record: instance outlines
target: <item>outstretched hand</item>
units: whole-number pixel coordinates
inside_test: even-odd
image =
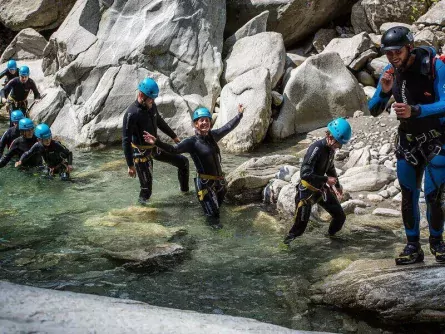
[[[146,131],[143,131],[143,135],[145,142],[147,142],[149,144],[154,145],[156,140],[156,137],[152,135]]]
[[[244,105],[240,103],[238,106],[238,111],[239,113],[243,113],[245,109],[246,108],[242,106]]]

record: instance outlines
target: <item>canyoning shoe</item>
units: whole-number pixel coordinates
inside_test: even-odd
[[[293,233],[289,233],[285,238],[283,241],[284,244],[289,245],[296,237]]]
[[[143,197],[139,197],[138,202],[139,204],[143,205],[147,205],[148,203],[148,199],[147,199]]]
[[[445,263],[445,244],[443,240],[440,240],[436,242],[431,242],[431,238],[430,240],[430,249],[431,253],[435,256],[436,260],[436,262],[441,263]]]
[[[395,259],[396,265],[404,265],[416,263],[421,262],[424,260],[424,253],[420,245],[420,243],[416,242],[411,242],[413,243],[408,243],[405,247],[402,253],[400,253],[398,257]]]

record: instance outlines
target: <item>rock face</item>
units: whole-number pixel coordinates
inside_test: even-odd
[[[283,164],[295,165],[299,162],[296,157],[288,155],[274,155],[260,158],[254,158],[247,161],[238,167],[227,176],[228,187],[227,198],[233,200],[243,203],[246,203],[261,200],[263,188],[268,184],[269,180],[273,179],[275,175]]]
[[[176,0],[157,2],[147,1],[126,1],[102,2],[102,8],[96,1],[78,0],[63,24],[51,38],[45,50],[44,69],[46,75],[55,74],[57,90],[63,89],[63,94],[47,94],[54,99],[47,104],[59,104],[63,106],[58,113],[49,115],[42,109],[38,109],[42,114],[40,121],[54,120],[52,127],[54,133],[88,145],[119,141],[123,113],[134,100],[137,83],[148,75],[158,81],[160,88],[160,96],[156,101],[159,110],[169,124],[181,136],[193,134],[190,124],[190,114],[199,104],[212,109],[220,91],[219,76],[222,70],[220,53],[222,48],[222,32],[225,20],[225,2],[213,0],[204,4],[195,2],[191,4]]]
[[[368,165],[360,167],[354,167],[347,170],[339,179],[345,191],[375,191],[380,190],[384,185],[388,184],[396,179],[396,172],[384,166],[380,165]]]
[[[238,113],[238,103],[243,104],[246,108],[242,119],[238,126],[222,139],[220,142],[225,149],[231,152],[245,152],[250,150],[262,142],[267,133],[269,126],[272,112],[271,109],[271,83],[269,73],[265,68],[258,68],[250,71],[236,78],[235,80],[224,86],[221,95],[221,109],[214,127],[221,127],[231,119]]]
[[[392,0],[361,0],[352,6],[351,21],[356,34],[365,31],[369,33],[373,32],[378,34],[381,25],[386,22],[398,22],[411,24],[420,16],[426,13],[428,9],[428,5],[426,1],[422,0],[408,0],[404,1]]]
[[[17,31],[27,28],[33,28],[36,30],[44,30],[53,29],[59,26],[68,14],[76,1],[77,0],[60,0],[56,1],[52,0],[35,0],[31,1],[25,0],[0,0],[0,22],[10,29]]]
[[[323,303],[343,308],[364,312],[369,315],[374,314],[385,321],[402,323],[443,322],[445,318],[445,305],[443,297],[445,290],[445,274],[442,266],[430,264],[400,268],[394,265],[394,259],[389,260],[361,260],[353,262],[350,266],[338,274],[328,278],[323,285],[316,288],[322,295]]]
[[[340,116],[352,116],[355,110],[367,111],[366,97],[356,78],[346,69],[340,56],[336,53],[323,53],[309,58],[301,65],[293,70],[284,90],[284,102],[278,118],[273,122],[270,131],[272,138],[281,139],[297,133],[303,133],[326,125],[328,121]]]
[[[269,70],[273,89],[283,74],[286,60],[286,52],[281,34],[270,32],[265,32],[242,38],[236,42],[224,62],[224,67],[223,80],[226,82],[231,82],[237,77],[253,69],[262,67]]]
[[[43,53],[47,43],[46,39],[36,31],[30,28],[20,31],[5,50],[2,55],[0,59],[0,63],[6,62],[10,59],[20,60],[27,59],[39,59],[43,58]]]
[[[366,32],[364,32],[349,38],[334,38],[326,47],[322,53],[333,52],[338,52],[343,61],[345,65],[355,70],[359,70],[366,61],[371,58],[375,58],[378,54],[375,52],[373,43]]]
[[[226,34],[231,35],[247,22],[265,10],[269,10],[270,13],[267,27],[267,31],[274,31],[282,34],[286,45],[290,46],[303,39],[340,15],[348,12],[352,5],[351,1],[345,0],[316,0],[312,1],[300,0],[265,0],[261,1],[255,0],[227,0],[227,15]]]
[[[248,22],[231,36],[225,40],[223,48],[223,57],[225,57],[231,50],[234,44],[243,37],[252,36],[259,33],[266,32],[267,20],[269,16],[269,11],[265,11],[260,14],[252,19]]]
[[[221,315],[205,314],[153,306],[137,301],[76,293],[50,290],[12,284],[7,282],[0,282],[1,299],[0,308],[0,322],[2,331],[9,333],[16,332],[73,333],[84,333],[88,332],[105,333],[134,333],[147,332],[156,334],[167,333],[195,334],[222,333],[263,333],[267,334],[294,333],[310,333],[305,331],[300,332],[250,319]]]

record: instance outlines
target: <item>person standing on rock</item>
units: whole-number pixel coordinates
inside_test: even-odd
[[[11,80],[19,76],[17,69],[17,65],[15,60],[12,59],[7,62],[7,68],[1,72],[0,73],[0,79],[4,77],[6,77],[3,85],[4,86]]]
[[[444,217],[442,210],[442,197],[445,180],[445,152],[444,148],[445,98],[445,63],[440,59],[435,57],[436,53],[433,47],[413,47],[414,40],[409,28],[397,26],[386,31],[381,40],[381,49],[390,63],[384,70],[375,93],[368,106],[373,116],[377,116],[382,113],[392,94],[396,98],[393,107],[400,122],[396,146],[397,168],[397,174],[401,187],[402,199],[401,210],[408,244],[395,260],[397,265],[410,264],[423,261],[424,255],[420,245],[420,220],[419,199],[423,174],[426,169],[424,190],[427,207],[427,217],[430,235],[429,239],[430,249],[437,262],[445,262],[445,246],[442,235],[443,231]]]
[[[128,168],[128,173],[130,177],[134,177],[138,176],[140,183],[139,203],[146,204],[152,194],[153,170],[153,159],[168,163],[178,168],[178,178],[181,192],[189,192],[189,162],[187,158],[181,155],[175,154],[171,154],[157,150],[153,145],[146,145],[143,136],[145,131],[157,137],[157,132],[158,128],[170,137],[176,143],[181,142],[178,137],[161,116],[158,111],[154,99],[159,95],[159,88],[156,82],[150,78],[146,78],[139,83],[138,88],[137,100],[128,107],[123,119],[123,133],[122,144]]]
[[[19,77],[11,80],[0,92],[0,96],[2,103],[8,103],[7,108],[9,113],[13,110],[20,109],[24,114],[27,118],[29,116],[27,108],[28,107],[28,103],[27,99],[30,91],[32,91],[34,95],[34,100],[40,100],[41,96],[38,90],[34,81],[29,77],[30,71],[28,66],[21,66],[19,70]]]
[[[195,187],[199,201],[206,215],[212,218],[219,218],[220,208],[223,202],[226,192],[226,182],[222,171],[220,150],[217,142],[220,140],[238,125],[243,115],[244,108],[241,103],[238,107],[238,113],[235,117],[222,127],[211,131],[211,124],[212,116],[209,110],[203,107],[196,109],[193,114],[193,119],[196,135],[188,138],[173,146],[162,142],[150,133],[144,132],[145,141],[151,145],[155,145],[166,152],[175,153],[189,153],[194,161],[197,172],[197,176],[195,179]]]
[[[303,234],[307,226],[310,216],[312,205],[317,203],[325,209],[332,217],[328,232],[329,236],[335,235],[342,227],[346,219],[346,216],[338,199],[342,197],[342,188],[339,182],[334,163],[334,154],[336,149],[340,148],[350,140],[352,133],[351,127],[345,118],[337,118],[327,125],[326,137],[313,143],[308,149],[304,157],[300,172],[301,180],[297,187],[297,193],[295,198],[296,208],[293,225],[283,242],[288,244],[297,237]]]

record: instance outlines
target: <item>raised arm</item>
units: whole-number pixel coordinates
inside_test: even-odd
[[[391,90],[385,93],[382,89],[382,80],[385,80],[385,78],[389,78],[393,74],[391,73],[393,70],[390,64],[385,67],[381,76],[380,76],[378,85],[376,90],[372,98],[368,102],[368,107],[370,111],[371,115],[375,117],[381,114],[384,110],[392,94]]]
[[[245,109],[242,104],[239,104],[238,109],[238,114],[227,123],[223,126],[221,128],[217,129],[211,131],[212,135],[216,142],[223,138],[223,137],[229,133],[238,125],[240,121],[243,116],[243,113]]]

